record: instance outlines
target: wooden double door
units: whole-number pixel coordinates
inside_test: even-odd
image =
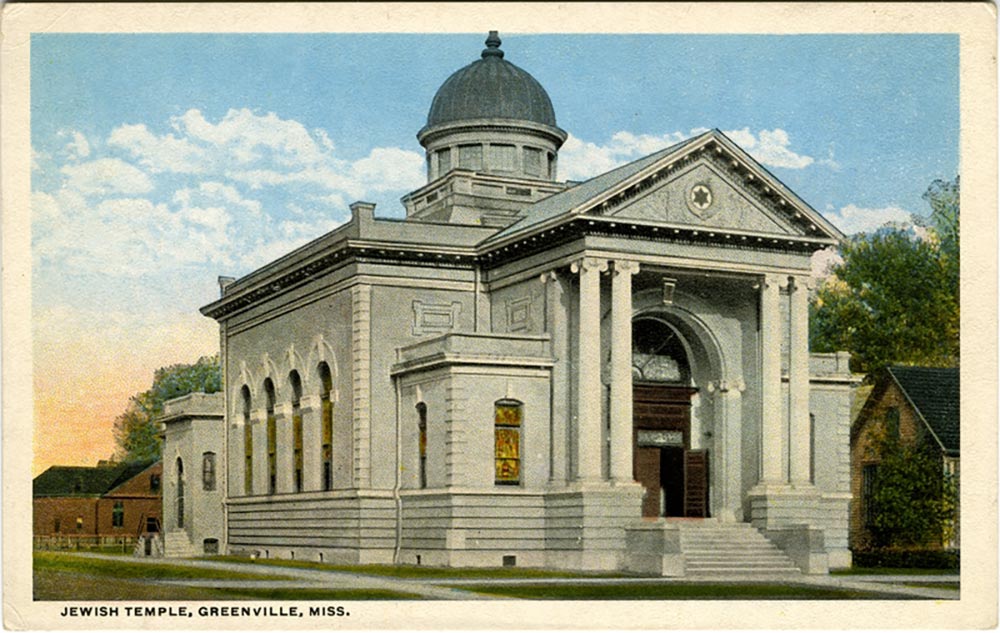
[[[643,501],[642,513],[644,517],[707,517],[709,485],[708,451],[690,449],[690,420],[691,398],[696,388],[651,384],[635,384],[634,389],[633,411],[634,419],[634,478],[647,489]]]

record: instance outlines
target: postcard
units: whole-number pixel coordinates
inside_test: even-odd
[[[413,629],[980,628],[996,626],[997,300],[996,9],[985,3],[797,4],[85,4],[7,3],[2,20],[4,624],[10,629]]]

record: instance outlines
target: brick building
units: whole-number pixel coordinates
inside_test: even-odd
[[[959,400],[960,393],[959,368],[892,366],[881,375],[852,426],[851,437],[851,476],[852,500],[850,518],[852,548],[863,548],[871,543],[871,534],[867,526],[872,515],[871,502],[875,477],[881,458],[873,446],[873,439],[881,429],[898,436],[903,445],[926,447],[940,457],[942,469],[958,481],[960,450]],[[956,513],[953,535],[941,544],[947,547],[959,547],[958,517]]]
[[[64,539],[69,543],[98,544],[109,542],[120,542],[121,538],[134,539],[143,534],[159,531],[161,512],[161,496],[162,463],[158,461],[153,463],[119,464],[101,464],[96,467],[52,466],[33,480],[33,533],[36,539]]]

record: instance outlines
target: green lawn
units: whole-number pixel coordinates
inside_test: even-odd
[[[49,571],[81,574],[93,577],[112,577],[120,579],[134,578],[141,579],[217,579],[240,580],[276,580],[288,579],[292,577],[248,572],[240,572],[175,565],[167,563],[139,563],[126,560],[109,560],[79,556],[75,554],[44,551],[35,551],[33,557],[34,572]]]
[[[134,578],[118,578],[86,575],[82,573],[47,570],[36,570],[34,574],[33,597],[35,601],[139,601],[152,600],[175,601],[234,600],[400,600],[420,598],[414,594],[376,589],[297,589],[211,588],[153,584]]]
[[[486,594],[525,599],[548,600],[671,600],[705,599],[718,600],[768,600],[867,599],[898,599],[899,596],[843,589],[798,585],[770,584],[636,583],[603,585],[585,584],[570,584],[550,585],[539,583],[529,584],[484,586],[480,585],[452,586],[456,588]]]
[[[247,557],[227,556],[203,557],[203,560],[233,562],[247,564],[302,568],[398,578],[429,579],[495,578],[499,579],[514,578],[621,578],[630,576],[619,573],[579,573],[518,567],[480,568],[452,568],[406,565],[339,565],[309,561],[280,559],[258,559],[252,562]]]
[[[896,568],[874,567],[853,567],[849,569],[836,570],[829,572],[833,575],[841,576],[846,575],[940,575],[956,575],[960,573],[960,569],[939,569],[917,568]]]

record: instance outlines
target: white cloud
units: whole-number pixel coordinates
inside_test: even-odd
[[[628,162],[655,152],[704,132],[707,128],[695,128],[687,132],[671,132],[660,135],[637,135],[627,131],[619,131],[605,144],[590,142],[571,135],[560,150],[559,167],[561,179],[583,180],[603,173]],[[788,133],[784,129],[762,130],[755,134],[748,128],[723,132],[765,166],[802,169],[816,162],[812,157],[799,154],[790,149],[791,141]],[[832,155],[821,163],[832,168],[840,168],[832,159]]]
[[[86,158],[90,156],[91,150],[90,145],[85,136],[81,133],[77,131],[69,132],[73,139],[65,145],[65,150],[71,159],[75,159]]]
[[[394,148],[374,148],[366,158],[356,161],[351,167],[351,174],[364,189],[371,191],[400,190],[410,190],[418,188],[425,183],[424,157],[416,152]]]
[[[102,196],[122,194],[126,195],[143,194],[153,190],[153,183],[144,172],[130,164],[116,158],[102,158],[90,162],[63,166],[60,171],[67,178],[66,186],[83,194]]]
[[[109,145],[129,151],[132,157],[155,173],[170,172],[195,174],[205,172],[208,168],[206,152],[187,139],[178,138],[171,134],[158,136],[149,131],[144,124],[124,125],[113,130],[108,139]]]
[[[215,180],[227,180],[245,185],[254,190],[279,187],[302,186],[317,190],[316,195],[342,194],[358,200],[369,192],[404,191],[424,185],[424,158],[420,153],[393,147],[374,148],[367,156],[355,161],[345,160],[335,154],[335,145],[323,129],[308,130],[301,122],[282,118],[273,113],[257,114],[247,109],[231,109],[217,122],[210,121],[196,108],[171,119],[172,133],[156,135],[143,124],[121,126],[113,130],[108,140],[110,146],[123,150],[153,173],[195,174]]]
[[[826,217],[845,233],[849,235],[862,232],[871,232],[890,223],[897,223],[910,224],[913,215],[908,211],[897,206],[892,205],[880,208],[863,208],[850,204],[837,211],[825,213]]]
[[[814,158],[798,154],[789,149],[790,141],[789,135],[785,130],[778,128],[771,130],[761,130],[755,135],[746,127],[740,130],[727,131],[723,133],[735,142],[757,160],[766,166],[793,169],[802,169],[814,163]]]
[[[559,163],[560,177],[565,179],[580,180],[589,178],[641,157],[660,150],[677,143],[697,133],[693,130],[688,134],[677,132],[660,135],[638,135],[625,131],[615,132],[607,144],[601,145],[570,135],[560,150]]]

